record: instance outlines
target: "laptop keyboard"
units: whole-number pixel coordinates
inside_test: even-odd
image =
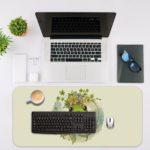
[[[89,33],[95,33],[100,32],[100,18],[98,17],[56,17],[52,18],[52,30],[53,32],[64,33],[83,33],[81,32],[86,33],[84,32]]]
[[[76,42],[78,43],[51,43],[51,52],[50,61],[55,62],[101,62],[101,43],[82,43]]]

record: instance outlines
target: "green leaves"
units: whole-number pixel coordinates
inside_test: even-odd
[[[58,93],[61,93],[59,94],[63,96],[65,93],[65,92],[66,91],[62,90]]]
[[[59,95],[58,97],[57,95],[57,101],[61,100],[60,99]]]
[[[0,55],[4,55],[2,54],[6,53],[7,47],[8,49],[8,45],[12,42],[10,37],[5,35],[0,28]]]
[[[11,21],[9,25],[8,25],[10,32],[16,36],[22,36],[25,32],[26,34],[27,28],[27,24],[26,20],[22,19],[22,17],[18,17],[12,20]]]
[[[59,91],[59,96],[56,97],[57,101],[59,101],[63,102],[64,106],[64,108],[68,108],[69,109],[71,107],[75,106],[76,104],[82,108],[83,107],[87,105],[87,103],[89,103],[97,100],[99,98],[95,98],[94,94],[90,94],[89,89],[79,89],[79,91],[75,91],[73,90],[68,93],[67,93],[63,90]]]

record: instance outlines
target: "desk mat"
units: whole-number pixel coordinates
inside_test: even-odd
[[[101,146],[106,147],[110,147],[126,146],[128,147],[137,146],[141,143],[142,139],[142,93],[139,88],[133,87],[71,87],[60,87],[38,86],[32,87],[18,87],[14,90],[13,95],[13,141],[16,146],[27,147],[82,147],[99,147]],[[67,135],[37,134],[33,134],[31,131],[31,111],[44,111],[61,110],[68,111],[68,108],[64,108],[64,102],[67,98],[68,94],[74,93],[75,92],[86,93],[88,98],[89,99],[85,102],[88,110],[96,111],[97,121],[97,130],[95,134],[85,135],[73,134]],[[29,98],[32,91],[39,89],[45,94],[45,99],[44,103],[38,106],[31,104],[26,104],[26,102]],[[112,129],[108,129],[106,126],[106,118],[110,116],[115,118],[115,127]],[[94,105],[90,99],[94,100],[95,104]],[[61,99],[62,94],[64,99]],[[58,101],[60,105],[58,105]]]

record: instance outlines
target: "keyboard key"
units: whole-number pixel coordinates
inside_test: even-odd
[[[95,59],[96,58],[91,58],[91,61],[94,61]]]
[[[51,55],[55,55],[57,53],[55,51],[51,51]]]
[[[98,61],[101,61],[101,58],[97,58]]]
[[[52,59],[54,57],[58,57],[58,55],[51,55]]]
[[[79,62],[83,60],[80,58],[75,59],[77,58],[66,58],[66,62]]]

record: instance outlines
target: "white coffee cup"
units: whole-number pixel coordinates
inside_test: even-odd
[[[29,104],[31,103],[37,105],[38,105],[43,103],[45,99],[43,92],[40,90],[34,90],[31,94],[30,99],[25,103]]]

